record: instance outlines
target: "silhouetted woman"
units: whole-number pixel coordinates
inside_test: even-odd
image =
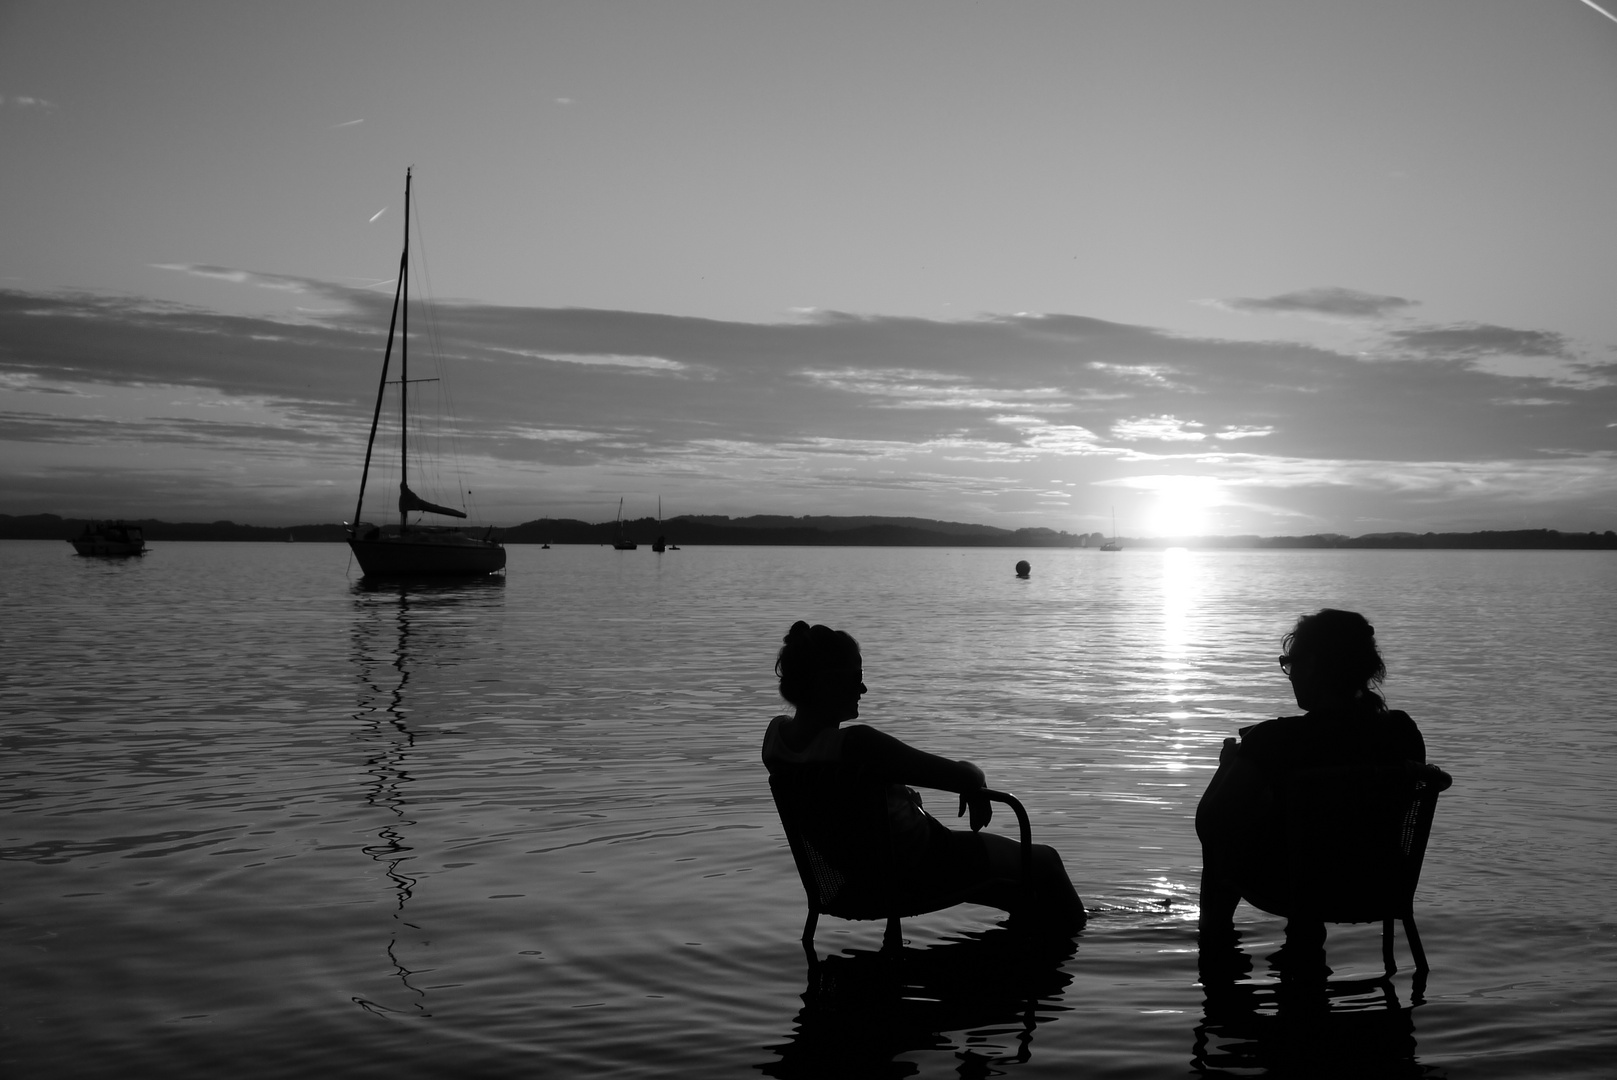
[[[781,696],[794,707],[794,714],[773,717],[764,736],[762,758],[771,773],[796,766],[835,764],[886,788],[887,825],[900,879],[907,898],[957,897],[1010,911],[1020,904],[1020,843],[1002,835],[978,832],[991,818],[990,801],[974,795],[986,787],[984,772],[974,764],[928,754],[869,726],[840,727],[859,716],[859,698],[865,693],[860,646],[848,633],[800,621],[792,626],[775,661]],[[1058,854],[1046,845],[1033,846],[1034,920],[1061,930],[1077,930],[1086,915]],[[959,793],[962,813],[969,807],[972,832],[949,829],[925,812],[910,784]]]
[[[1327,609],[1301,617],[1283,641],[1279,662],[1305,715],[1276,718],[1241,730],[1242,740],[1226,739],[1219,768],[1198,805],[1195,825],[1203,846],[1200,925],[1205,935],[1228,932],[1237,903],[1244,897],[1267,911],[1284,905],[1285,887],[1280,823],[1274,819],[1274,794],[1289,774],[1302,770],[1405,760],[1425,762],[1424,740],[1408,713],[1388,709],[1378,689],[1386,674],[1371,624],[1357,612]],[[1287,924],[1287,945],[1296,952],[1320,946],[1324,935],[1323,924],[1292,918]]]

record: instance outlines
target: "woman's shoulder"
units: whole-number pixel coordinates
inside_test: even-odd
[[[1396,756],[1425,763],[1426,758],[1424,738],[1417,725],[1407,712],[1399,710],[1389,710],[1382,714],[1384,729],[1388,739],[1395,747]]]
[[[761,754],[767,767],[782,764],[821,764],[837,762],[842,756],[844,731],[835,727],[821,728],[803,743],[794,743],[794,734],[789,727],[792,717],[781,715],[772,719],[766,731]],[[801,740],[805,736],[797,732],[796,739]]]
[[[841,728],[843,759],[851,765],[881,773],[901,774],[913,770],[917,759],[929,756],[884,731],[863,724]]]
[[[1385,722],[1391,726],[1417,730],[1418,728],[1411,716],[1406,711],[1390,709],[1381,714]]]
[[[1323,712],[1275,718],[1241,730],[1240,755],[1269,768],[1304,768],[1340,761],[1404,758],[1425,761],[1424,741],[1413,720],[1404,711],[1390,710],[1365,717]]]
[[[1241,748],[1256,747],[1267,747],[1291,738],[1302,736],[1308,733],[1308,717],[1300,715],[1273,718],[1238,730]]]

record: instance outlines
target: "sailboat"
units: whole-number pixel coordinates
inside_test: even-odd
[[[506,555],[503,545],[492,537],[492,527],[478,538],[459,526],[411,524],[408,516],[413,512],[465,519],[464,511],[431,503],[415,494],[408,485],[408,421],[409,417],[408,334],[408,280],[410,244],[411,171],[407,169],[404,220],[404,243],[380,380],[354,517],[347,540],[366,577],[471,577],[492,574],[506,567]],[[398,329],[399,355],[400,483],[397,524],[376,525],[362,521],[363,502],[386,391],[395,335]]]
[[[1122,550],[1117,538],[1117,533],[1114,507],[1112,511],[1113,523],[1112,539],[1102,544],[1099,550],[1110,552],[1117,552]]]
[[[661,553],[665,551],[667,546],[666,538],[662,531],[662,515],[661,500],[659,495],[658,506],[658,533],[656,538],[652,545],[652,550],[657,553]]]
[[[622,512],[623,500],[620,496],[620,505],[617,520],[617,533],[613,544],[614,550],[637,550],[636,542],[626,539],[622,532]]]

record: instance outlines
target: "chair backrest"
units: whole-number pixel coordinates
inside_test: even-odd
[[[778,766],[770,775],[770,787],[812,911],[854,919],[886,918],[893,913],[894,865],[889,836],[886,787],[839,765]]]
[[[1332,922],[1367,922],[1408,915],[1419,877],[1439,793],[1449,787],[1453,780],[1438,767],[1403,762],[1306,770],[1292,774],[1279,790],[1276,808],[1283,831],[1286,860],[1286,912]]]

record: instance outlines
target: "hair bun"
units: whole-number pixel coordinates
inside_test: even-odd
[[[783,639],[783,643],[788,644],[805,641],[809,638],[811,629],[807,622],[799,619],[792,626]]]

